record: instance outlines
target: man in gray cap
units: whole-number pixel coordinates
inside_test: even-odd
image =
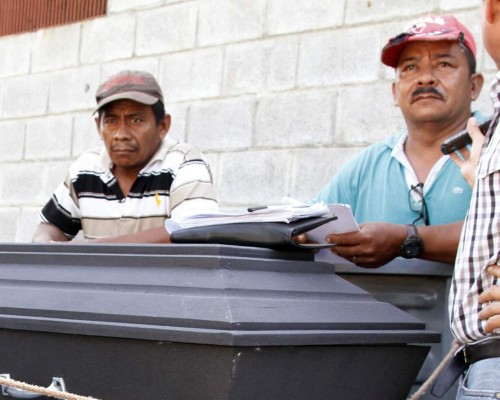
[[[123,71],[111,77],[99,87],[96,94],[97,108],[96,126],[105,147],[91,150],[81,155],[70,168],[66,178],[55,191],[40,213],[42,221],[38,226],[33,237],[34,242],[70,241],[82,230],[84,240],[99,242],[167,243],[171,240],[164,224],[167,218],[184,215],[202,210],[215,210],[217,206],[210,170],[201,153],[191,145],[174,142],[166,137],[171,123],[171,118],[165,111],[162,91],[154,77],[149,73],[141,71]]]

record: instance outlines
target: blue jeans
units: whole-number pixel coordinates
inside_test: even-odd
[[[500,358],[492,358],[479,361],[471,365],[461,379],[459,388],[456,399],[459,400],[477,400],[500,399]]]

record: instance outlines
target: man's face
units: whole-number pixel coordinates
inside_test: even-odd
[[[442,122],[460,120],[470,115],[470,102],[478,97],[479,92],[471,77],[467,59],[459,44],[455,41],[417,42],[407,44],[401,53],[396,70],[396,78],[393,84],[393,94],[395,102],[401,109],[407,124],[415,124],[433,122]]]
[[[130,173],[138,173],[149,161],[157,149],[161,141],[168,131],[170,124],[169,115],[157,126],[152,106],[144,105],[131,100],[121,100],[110,103],[96,120],[99,133],[103,140],[108,153],[116,169]]]

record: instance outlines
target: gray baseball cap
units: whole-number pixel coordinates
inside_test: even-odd
[[[105,105],[117,100],[126,99],[132,100],[142,104],[152,105],[159,101],[164,103],[162,91],[155,78],[150,73],[143,71],[133,71],[127,70],[111,76],[108,80],[101,84],[97,90],[96,95],[97,107],[95,111],[97,111]]]

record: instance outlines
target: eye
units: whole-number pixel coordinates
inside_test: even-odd
[[[404,66],[403,71],[411,71],[416,69],[416,68],[415,64],[408,64]]]
[[[104,123],[108,125],[111,125],[116,123],[116,118],[112,117],[105,117],[104,119]]]
[[[131,122],[135,124],[139,124],[139,123],[143,122],[142,118],[138,117],[132,117],[131,120]]]

